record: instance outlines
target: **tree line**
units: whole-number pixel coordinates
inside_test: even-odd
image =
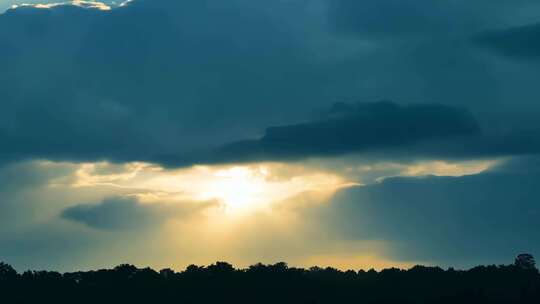
[[[0,303],[201,303],[431,303],[540,303],[540,275],[537,269],[525,269],[516,265],[480,266],[467,270],[443,269],[439,267],[416,266],[406,270],[394,268],[382,270],[341,271],[333,268],[314,267],[307,269],[289,267],[285,262],[271,265],[257,264],[244,269],[235,269],[230,263],[218,262],[205,267],[192,265],[179,273],[169,268],[158,271],[148,268],[138,268],[132,265],[124,264],[111,269],[62,273],[51,271],[27,271],[20,274],[7,264],[0,262]]]

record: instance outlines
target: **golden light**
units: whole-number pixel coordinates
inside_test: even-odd
[[[305,192],[332,193],[341,187],[348,185],[344,179],[338,176],[327,173],[306,172],[296,173],[290,176],[285,173],[282,177],[277,171],[283,171],[283,165],[269,164],[271,165],[258,165],[238,166],[220,169],[214,172],[204,185],[199,198],[203,200],[216,199],[223,203],[227,214],[238,215],[253,211],[268,211],[273,203],[278,203]]]
[[[204,203],[211,201],[217,202],[221,212],[233,216],[272,211],[274,206],[297,206],[301,204],[326,201],[338,190],[350,186],[359,185],[357,181],[337,172],[295,164],[277,163],[263,163],[223,166],[198,166],[180,169],[167,169],[147,163],[129,163],[120,165],[103,162],[78,164],[73,180],[69,181],[73,187],[100,188],[109,187],[128,195],[137,196],[142,203],[164,202],[169,203],[199,202]],[[439,175],[454,176],[479,173],[497,164],[497,160],[485,160],[483,161],[449,163],[440,161],[405,165],[393,164],[382,164],[378,166],[360,167],[357,179],[376,170],[383,172],[388,165],[403,176]]]
[[[234,168],[219,170],[214,175],[218,178],[210,184],[206,195],[210,198],[214,197],[221,200],[225,205],[227,212],[234,213],[245,211],[256,207],[260,208],[264,202],[263,195],[264,197],[267,185],[264,179],[265,177],[262,170],[257,171],[251,170],[246,167],[232,167]]]
[[[149,164],[141,163],[133,163],[122,165],[116,165],[108,163],[88,163],[81,164],[75,174],[72,186],[77,187],[111,187],[120,188],[124,191],[132,189],[132,194],[138,197],[143,202],[149,203],[154,202],[217,201],[221,204],[222,210],[229,215],[239,215],[259,211],[269,211],[274,203],[282,202],[304,193],[315,193],[322,196],[326,196],[345,186],[351,185],[346,179],[336,174],[308,168],[298,165],[270,163],[266,164],[252,164],[237,166],[197,166],[186,169],[169,170]]]
[[[307,267],[314,265],[337,267],[341,269],[371,267],[379,268],[398,265],[409,266],[382,258],[390,249],[385,242],[356,242],[348,240],[335,239],[325,225],[313,224],[306,216],[305,210],[315,209],[322,204],[332,204],[332,196],[342,188],[361,185],[363,177],[374,182],[389,176],[455,175],[474,174],[488,169],[497,164],[497,160],[481,160],[474,162],[423,162],[412,164],[374,163],[340,168],[339,165],[318,166],[307,163],[258,163],[231,165],[199,166],[177,169],[164,168],[153,164],[139,162],[116,164],[106,162],[84,163],[39,162],[43,170],[64,171],[68,173],[50,180],[50,192],[61,193],[74,204],[89,202],[101,202],[104,198],[112,196],[135,196],[141,204],[156,204],[156,210],[172,210],[182,204],[196,211],[183,214],[172,214],[152,230],[152,248],[161,248],[148,254],[155,261],[159,261],[160,267],[174,265],[179,268],[185,267],[182,261],[198,264],[207,264],[219,260],[226,260],[240,266],[247,266],[257,262],[274,263],[285,259],[293,265]],[[123,247],[115,252],[125,252]],[[56,210],[51,216],[58,217]],[[148,252],[142,249],[133,252]],[[60,195],[54,194],[54,201]]]

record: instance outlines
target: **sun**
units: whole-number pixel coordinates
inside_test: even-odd
[[[214,174],[216,178],[208,187],[209,195],[222,201],[225,206],[226,211],[230,213],[239,213],[263,207],[264,203],[263,196],[268,185],[265,179],[265,170],[255,170],[245,167],[232,167],[234,168],[223,169],[218,171]]]

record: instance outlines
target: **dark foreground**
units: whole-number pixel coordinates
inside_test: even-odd
[[[285,263],[270,265],[255,265],[247,269],[237,270],[227,263],[217,263],[207,267],[190,266],[182,273],[166,269],[158,272],[148,268],[140,269],[130,265],[122,265],[110,270],[103,270],[60,274],[56,272],[35,271],[19,274],[7,264],[0,264],[0,303],[116,303],[325,303],[536,303],[540,303],[540,276],[537,269],[527,270],[514,266],[481,266],[465,271],[417,266],[409,270],[390,269],[381,271],[350,271],[344,272],[329,268],[323,269],[314,267],[308,270],[287,267]]]

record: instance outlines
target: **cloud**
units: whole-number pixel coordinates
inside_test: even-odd
[[[268,128],[264,136],[257,140],[236,142],[220,148],[215,152],[215,157],[209,161],[222,162],[276,160],[289,160],[320,156],[336,156],[353,153],[381,151],[387,151],[396,148],[411,146],[417,143],[425,141],[457,138],[477,135],[480,131],[478,124],[469,112],[464,109],[434,104],[420,104],[404,106],[389,102],[351,104],[341,103],[336,104],[326,113],[321,118],[300,124]]]
[[[298,161],[312,158],[353,156],[374,162],[407,162],[423,160],[460,160],[536,154],[540,152],[540,132],[533,129],[496,131],[483,129],[473,115],[467,109],[436,104],[421,104],[401,105],[387,101],[371,103],[338,103],[318,118],[302,123],[268,128],[260,139],[239,141],[224,145],[216,149],[202,150],[186,155],[163,155],[158,158],[158,162],[170,166],[185,166],[193,164],[207,164],[266,161]]]
[[[509,154],[537,151],[529,147],[504,146],[511,134],[533,134],[525,141],[535,143],[539,131],[536,121],[538,90],[531,83],[540,72],[532,70],[508,79],[508,74],[515,66],[501,68],[490,56],[470,45],[470,35],[504,21],[506,15],[525,20],[516,13],[532,6],[531,1],[498,2],[493,12],[479,14],[480,4],[460,1],[440,7],[428,1],[273,1],[263,4],[242,0],[235,0],[224,4],[213,1],[136,0],[107,11],[70,5],[39,7],[18,7],[0,15],[0,61],[4,72],[0,76],[0,140],[2,147],[0,163],[29,159],[130,162],[137,161],[189,165],[196,163],[236,160],[283,160],[314,156],[331,156],[369,150],[367,145],[387,145],[396,139],[386,133],[375,141],[373,135],[358,131],[367,142],[363,145],[349,134],[337,144],[338,134],[328,135],[343,129],[309,117],[311,113],[336,101],[389,99],[408,104],[438,103],[448,108],[467,108],[491,140],[475,150],[494,148],[481,154]],[[284,140],[275,132],[286,132],[298,142],[305,127],[325,128],[327,147],[314,147],[313,138],[304,135],[297,146],[289,142],[278,151],[275,143]],[[391,144],[394,157],[402,157],[408,152],[394,147],[427,141],[423,131],[404,135],[402,143]],[[455,148],[481,144],[456,142],[445,136],[441,146]],[[209,151],[216,147],[220,149],[193,157],[195,151]],[[445,156],[441,153],[425,152],[422,156]],[[420,31],[422,35],[409,35]]]
[[[67,165],[51,165],[40,162],[26,162],[22,163],[10,163],[0,167],[0,230],[9,231],[36,221],[41,218],[46,217],[49,200],[48,191],[50,182],[55,179],[63,176],[69,172],[71,168]],[[34,203],[39,200],[43,205]]]
[[[434,37],[442,35],[450,36],[455,35],[465,35],[483,28],[514,22],[525,17],[524,11],[538,8],[538,3],[533,0],[501,0],[497,1],[483,0],[472,2],[464,0],[458,0],[440,3],[427,0],[390,0],[368,1],[342,0],[328,1],[330,16],[337,30],[374,39],[385,39],[391,37],[395,38],[401,36],[429,36]],[[491,10],[485,10],[488,4]]]
[[[151,162],[169,166],[258,161],[303,161],[299,166],[311,166],[363,183],[373,183],[385,176],[430,172],[463,175],[464,167],[447,167],[456,159],[478,163],[500,157],[540,153],[538,69],[535,64],[491,55],[470,39],[478,33],[499,33],[485,46],[510,58],[533,59],[534,40],[526,51],[520,37],[534,37],[519,26],[538,23],[540,3],[536,0],[461,0],[439,3],[429,0],[293,0],[289,1],[135,0],[121,7],[109,4],[111,11],[76,6],[20,7],[0,14],[0,256],[12,259],[19,265],[78,267],[96,267],[128,260],[157,266],[184,261],[207,263],[218,256],[245,261],[266,258],[305,260],[306,256],[365,251],[372,239],[393,245],[393,249],[379,251],[401,260],[432,260],[463,265],[473,260],[506,261],[518,251],[538,251],[533,220],[536,209],[538,164],[529,161],[527,166],[514,163],[476,175],[459,177],[389,178],[382,182],[342,191],[333,202],[306,214],[319,228],[308,236],[302,222],[290,227],[283,218],[252,216],[252,224],[232,230],[221,214],[202,222],[195,216],[210,207],[206,204],[164,202],[169,195],[149,205],[140,194],[152,192],[145,178],[155,173],[138,174],[138,189],[123,187],[136,169],[125,167],[131,161]],[[90,165],[86,171],[73,164],[50,166],[14,162],[31,159],[81,162],[114,161],[111,166]],[[163,184],[183,182],[182,187],[195,191],[191,174],[175,177],[164,167]],[[294,210],[318,206],[307,193]],[[514,38],[497,28],[520,30]],[[397,103],[365,103],[385,98]],[[338,101],[344,101],[321,113],[314,113]],[[298,180],[299,172],[282,177]],[[365,171],[354,168],[357,164],[372,168]],[[477,173],[484,165],[469,170]],[[73,202],[93,202],[73,206]]]
[[[346,167],[353,167],[351,171],[328,164],[326,169],[281,164],[270,172],[271,182],[295,183],[308,192],[273,204],[271,210],[256,211],[245,216],[231,216],[213,203],[193,202],[184,196],[184,189],[204,192],[205,188],[197,188],[198,179],[189,172],[198,169],[208,172],[202,179],[213,175],[214,169],[222,171],[222,167],[200,167],[172,171],[147,167],[148,172],[131,173],[137,170],[136,164],[124,165],[96,164],[83,175],[78,174],[89,164],[73,164],[41,162],[32,166],[21,164],[5,175],[4,182],[12,180],[20,196],[13,202],[19,213],[3,209],[0,215],[0,256],[21,270],[28,268],[73,270],[83,268],[100,268],[124,262],[156,267],[175,266],[181,268],[187,263],[210,263],[220,257],[242,265],[261,261],[268,262],[286,259],[298,265],[310,264],[317,255],[327,258],[316,263],[332,263],[338,257],[355,255],[355,259],[341,261],[351,267],[369,267],[372,260],[363,260],[367,256],[377,257],[377,262],[385,261],[386,265],[401,265],[416,262],[446,263],[465,268],[469,263],[506,262],[511,249],[498,251],[498,256],[481,255],[467,247],[468,259],[447,256],[452,253],[430,248],[437,238],[414,224],[423,225],[452,236],[453,230],[439,227],[447,225],[454,227],[471,221],[460,215],[469,212],[481,220],[493,216],[500,226],[493,228],[497,234],[507,228],[523,235],[523,243],[534,236],[501,219],[499,202],[505,198],[504,187],[511,186],[510,195],[523,191],[521,198],[538,196],[530,190],[535,187],[540,168],[538,159],[534,158],[526,161],[509,162],[489,171],[491,175],[508,176],[510,183],[471,180],[458,178],[425,178],[433,182],[420,183],[425,179],[403,179],[404,187],[394,186],[400,179],[388,179],[384,183],[342,191],[337,198],[346,197],[351,190],[350,200],[327,201],[328,197],[324,190],[334,178],[319,178],[328,175],[348,174],[347,180],[354,181],[361,178],[363,183],[373,183],[381,177],[430,173],[459,175],[481,171],[494,163],[420,163],[409,166],[403,164],[377,167],[370,161],[363,162],[368,168],[353,168],[363,163],[346,162]],[[472,200],[462,200],[469,194],[476,197],[483,195],[494,202],[493,215],[490,208],[481,208]],[[527,206],[513,197],[514,206],[503,210],[513,219],[518,211],[513,209]],[[289,186],[274,188],[278,197],[286,198],[290,190]],[[427,214],[448,213],[449,219],[421,217],[423,210]],[[535,248],[516,241],[515,250],[535,252]],[[470,224],[463,224],[475,238],[483,231]],[[74,175],[92,182],[84,186],[71,187],[77,182]],[[14,180],[24,175],[38,178],[25,183]],[[521,225],[529,228],[529,215],[519,217]],[[492,238],[486,237],[483,246],[497,248]],[[464,236],[458,240],[448,237],[462,251]],[[460,200],[454,214],[446,204]],[[5,203],[10,195],[0,190],[0,202]],[[431,201],[433,205],[414,201],[414,197]],[[164,191],[177,189],[178,184],[182,184],[178,191],[168,196]],[[358,195],[353,191],[364,189],[371,195]],[[448,186],[437,186],[437,180],[448,181]],[[420,184],[411,188],[411,194],[405,190],[416,181]],[[496,241],[501,242],[509,235],[502,233]],[[130,186],[126,178],[140,180]],[[153,196],[149,189],[163,191]],[[400,228],[408,234],[399,236]],[[441,188],[447,192],[435,195]],[[93,202],[88,204],[74,204],[74,202]],[[16,217],[25,220],[6,221]],[[317,161],[315,166],[322,166],[324,162]],[[368,190],[383,185],[378,191]],[[205,189],[216,190],[211,184]],[[165,189],[155,189],[160,183]],[[527,182],[526,175],[534,178]]]
[[[284,98],[286,91],[290,98],[310,100],[314,93],[303,89],[306,85],[317,85],[325,67],[311,65],[301,41],[296,41],[295,33],[278,27],[266,9],[259,10],[243,2],[220,5],[191,1],[162,1],[139,1],[108,11],[103,11],[72,6],[58,6],[49,8],[25,7],[10,10],[0,16],[0,43],[1,63],[6,72],[0,78],[2,86],[11,89],[2,91],[0,97],[3,101],[0,128],[0,138],[5,148],[1,155],[6,159],[42,158],[68,160],[94,160],[105,159],[117,161],[146,160],[163,151],[173,153],[230,140],[242,132],[256,132],[260,123],[278,118],[277,106],[271,103]],[[295,117],[301,106],[292,106],[284,117]],[[292,77],[304,80],[294,84],[282,81],[283,77]],[[274,113],[271,117],[263,118],[263,111]],[[293,7],[280,3],[280,10]],[[210,22],[203,21],[209,16],[214,16]],[[236,127],[230,126],[237,121],[241,123]]]
[[[434,261],[438,263],[468,265],[480,262],[487,263],[498,263],[509,259],[517,253],[524,251],[540,253],[537,217],[540,215],[540,208],[538,204],[540,173],[537,158],[525,158],[479,174],[459,177],[404,177],[388,178],[380,183],[345,190],[335,196],[332,202],[322,207],[314,217],[322,221],[340,237],[351,240],[378,240],[388,242],[392,248],[389,252],[394,259],[409,261],[414,260]]]
[[[174,218],[183,218],[197,213],[207,208],[213,204],[201,202],[195,203],[186,203],[178,205],[165,205],[161,203],[151,204],[142,204],[137,199],[128,197],[115,197],[105,199],[98,204],[87,204],[79,205],[67,208],[61,213],[61,217],[72,221],[82,223],[90,227],[103,230],[118,230],[133,229],[156,228],[167,220]]]
[[[336,24],[339,29],[372,37],[391,35],[416,34],[436,33],[449,28],[455,21],[462,22],[465,18],[453,15],[459,11],[463,11],[467,7],[459,5],[451,5],[444,3],[434,3],[430,1],[396,0],[367,1],[341,0],[329,1],[331,15]]]
[[[486,47],[502,55],[512,58],[527,60],[534,60],[540,58],[540,23],[535,24],[498,30],[487,31],[477,36],[474,40],[481,46]]]
[[[48,9],[53,8],[59,6],[75,6],[83,8],[95,9],[102,10],[111,10],[111,6],[110,6],[103,2],[96,1],[72,0],[74,1],[58,2],[50,2],[46,3],[42,2],[34,4],[31,3],[15,4],[10,7],[13,9],[28,7],[31,7],[41,9]]]

